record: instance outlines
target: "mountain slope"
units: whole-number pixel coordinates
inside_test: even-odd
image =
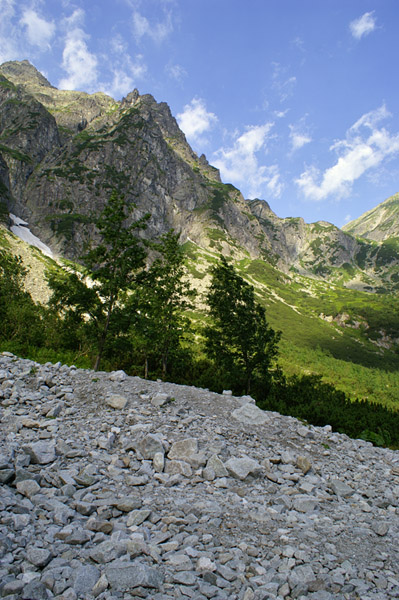
[[[255,287],[257,298],[266,308],[270,325],[283,332],[281,361],[287,373],[319,373],[332,382],[361,397],[369,396],[394,402],[399,388],[389,377],[398,368],[399,308],[395,293],[399,286],[399,247],[393,238],[397,195],[380,205],[378,216],[367,217],[368,226],[361,231],[349,223],[344,231],[327,222],[307,224],[300,218],[280,219],[265,201],[259,199],[247,201],[234,186],[222,183],[218,171],[193,152],[166,104],[156,102],[151,95],[140,95],[136,89],[119,103],[104,94],[89,94],[57,90],[28,61],[4,63],[0,68],[0,222],[11,228],[10,212],[27,221],[33,233],[62,257],[77,259],[87,239],[95,240],[93,217],[102,210],[112,190],[117,188],[135,207],[133,219],[150,212],[151,218],[146,235],[154,239],[171,228],[180,232],[188,257],[188,267],[194,287],[202,293],[209,282],[209,270],[221,253],[232,258],[239,273]],[[36,265],[28,250],[3,230],[0,236],[0,246],[6,246],[26,257],[26,264]],[[40,281],[36,298],[46,299]],[[201,319],[200,308],[192,319]],[[366,239],[370,230],[375,238]],[[32,278],[29,287],[37,285]]]
[[[391,238],[399,238],[399,193],[397,193],[367,212],[362,215],[357,219],[346,224],[342,229],[348,233],[369,240],[373,240],[377,242],[383,242]]]
[[[325,222],[307,224],[301,219],[279,219],[263,200],[246,201],[235,187],[221,183],[218,171],[207,163],[205,156],[198,157],[191,149],[166,103],[158,103],[149,94],[141,96],[136,89],[119,103],[102,93],[94,94],[57,90],[28,61],[4,63],[0,68],[0,202],[18,216],[28,221],[34,233],[55,251],[71,258],[78,257],[85,239],[94,235],[91,217],[103,208],[112,189],[118,189],[136,208],[134,219],[150,212],[151,219],[146,236],[157,237],[172,227],[180,232],[182,241],[191,240],[203,248],[239,258],[261,258],[285,273],[326,280],[355,289],[389,291],[399,286],[399,249],[392,244],[381,249],[371,240],[362,240]]]

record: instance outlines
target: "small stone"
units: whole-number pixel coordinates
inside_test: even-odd
[[[109,378],[112,381],[118,382],[120,383],[126,380],[128,376],[127,375],[123,370],[119,370],[110,373]]]
[[[181,440],[174,443],[171,447],[168,454],[168,458],[172,460],[174,459],[178,460],[182,460],[188,462],[191,456],[198,453],[198,440],[195,438],[186,438],[188,439]]]
[[[50,594],[44,584],[35,579],[24,586],[23,591],[21,596],[22,600],[47,600],[50,598]]]
[[[27,550],[27,560],[37,567],[44,567],[49,563],[52,558],[52,553],[48,550],[44,548],[40,548],[35,546],[29,546]]]
[[[40,423],[37,421],[29,418],[25,418],[21,420],[21,423],[23,427],[31,429],[37,429],[40,427]]]
[[[163,452],[156,452],[153,457],[153,467],[154,471],[158,473],[162,473],[164,469],[165,463],[165,458]]]
[[[165,393],[157,393],[156,395],[151,398],[151,404],[154,406],[159,408],[172,401],[173,399],[172,397]]]
[[[308,458],[304,456],[298,456],[297,458],[296,465],[304,474],[308,473],[312,466],[312,465]]]
[[[1,470],[0,471],[0,483],[2,484],[6,484],[10,482],[15,477],[15,473],[14,469],[3,469]]]
[[[249,425],[262,425],[270,422],[270,418],[267,413],[259,408],[255,405],[250,403],[247,403],[232,412],[232,417],[238,421],[244,424]]]
[[[113,591],[127,592],[135,588],[139,587],[155,589],[160,589],[163,582],[162,574],[158,570],[143,563],[135,562],[133,563],[116,561],[113,563],[108,564],[105,570],[105,574],[110,585]]]
[[[99,569],[92,565],[83,565],[74,570],[74,579],[73,588],[79,598],[91,592],[93,588],[96,584],[100,577],[100,573]]]
[[[293,508],[297,511],[303,513],[311,512],[315,510],[315,509],[318,504],[317,499],[311,496],[302,495],[294,499],[293,504]]]
[[[389,529],[389,525],[386,523],[382,522],[378,523],[373,523],[372,528],[372,529],[377,535],[382,537],[386,535],[388,533]]]
[[[110,396],[105,399],[106,404],[110,407],[116,409],[124,409],[128,401],[126,397],[119,395],[115,394]]]
[[[228,476],[228,472],[226,468],[223,463],[217,455],[212,455],[209,459],[207,463],[207,468],[211,468],[214,472],[215,473],[215,477],[219,478],[222,477],[226,477]]]
[[[240,480],[244,480],[250,475],[254,476],[259,475],[262,470],[261,465],[255,460],[248,457],[244,457],[240,458],[232,458],[228,460],[225,464],[225,466],[230,475],[235,478]]]
[[[94,597],[96,597],[103,593],[108,587],[108,581],[105,575],[103,574],[98,580],[92,589],[92,593]]]
[[[344,498],[349,497],[354,494],[354,490],[345,483],[340,480],[336,479],[332,479],[330,483],[330,486],[332,490],[336,495],[344,497]]]
[[[19,595],[21,591],[22,591],[24,586],[24,582],[20,580],[13,580],[8,582],[3,585],[1,591],[1,595],[6,597],[12,595]]]
[[[142,502],[139,496],[128,496],[125,498],[121,499],[116,502],[116,508],[121,511],[126,513],[132,511],[132,510],[141,508],[142,504]]]
[[[48,442],[39,441],[34,443],[23,446],[24,452],[29,455],[31,460],[32,464],[40,464],[42,465],[52,463],[56,458],[55,445],[54,441]]]
[[[135,449],[139,451],[142,456],[144,460],[152,460],[157,453],[163,454],[164,451],[162,443],[158,436],[154,434],[147,434],[144,438],[140,440],[134,445]]]
[[[40,487],[36,481],[34,480],[28,479],[30,480],[24,480],[17,483],[16,486],[18,492],[27,497],[30,498],[39,492],[41,488]]]
[[[12,461],[9,456],[3,453],[0,453],[0,470],[8,469],[12,467]]]
[[[151,513],[151,511],[149,510],[143,509],[141,510],[134,510],[131,512],[129,514],[127,522],[127,526],[129,527],[133,526],[137,526],[141,524],[146,520],[148,519]]]
[[[110,534],[113,530],[113,523],[109,521],[100,520],[93,517],[89,519],[88,520],[86,524],[86,528],[91,531],[97,532],[101,532],[105,534]]]
[[[181,460],[167,460],[165,467],[165,473],[172,475],[181,475],[188,478],[192,477],[192,468],[188,463]]]
[[[78,475],[75,475],[74,478],[76,483],[85,487],[91,486],[98,481],[99,477],[93,465],[88,465],[81,470]]]
[[[65,538],[65,542],[68,544],[73,545],[82,545],[86,543],[91,539],[91,535],[87,531],[78,529],[80,530],[73,530],[73,532]]]

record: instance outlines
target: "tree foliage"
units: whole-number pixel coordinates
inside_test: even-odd
[[[277,347],[280,337],[280,333],[273,330],[267,323],[265,309],[256,302],[253,287],[243,280],[225,258],[221,257],[220,261],[212,270],[212,281],[207,294],[207,301],[209,308],[210,324],[205,328],[206,350],[210,358],[218,364],[226,372],[230,374],[231,380],[238,389],[243,389],[246,393],[250,393],[254,383],[262,381],[263,386],[267,385],[269,372],[277,353]]]
[[[149,269],[141,275],[138,286],[131,300],[136,309],[137,313],[133,334],[138,344],[140,344],[145,358],[145,376],[148,376],[148,361],[151,356],[160,363],[163,376],[166,375],[171,355],[179,350],[182,338],[189,330],[189,320],[184,312],[193,307],[191,301],[195,294],[185,276],[184,253],[182,248],[179,244],[179,235],[172,230],[161,237],[160,241],[152,244],[152,247],[158,254]]]
[[[26,343],[33,342],[31,341],[40,343],[43,338],[44,332],[42,320],[42,311],[35,304],[30,295],[24,288],[24,284],[27,270],[23,264],[21,257],[12,255],[0,248],[0,340],[17,340],[24,339]]]
[[[94,370],[98,369],[104,352],[110,327],[117,328],[115,317],[118,313],[118,306],[124,293],[133,286],[139,270],[143,268],[147,252],[142,239],[137,235],[137,231],[145,229],[149,215],[128,223],[131,211],[135,205],[128,206],[124,197],[113,191],[108,202],[95,223],[100,236],[100,243],[80,257],[85,269],[81,272],[48,275],[48,281],[53,293],[50,303],[69,319],[73,317],[80,322],[84,319],[88,319],[87,329],[91,328],[96,342],[96,356],[94,362]]]

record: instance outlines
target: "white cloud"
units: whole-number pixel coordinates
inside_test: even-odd
[[[265,191],[268,196],[279,197],[282,191],[283,187],[277,165],[267,166],[260,166],[256,153],[265,148],[273,123],[267,123],[263,125],[248,127],[246,132],[238,137],[231,148],[221,148],[215,154],[216,159],[212,163],[220,170],[222,178],[226,181],[229,181],[243,187],[248,195],[252,197],[261,196]]]
[[[37,12],[32,9],[25,9],[20,20],[20,24],[26,27],[27,38],[30,44],[38,46],[42,50],[50,49],[50,43],[55,33],[55,23],[47,21],[38,15]]]
[[[133,28],[135,36],[139,41],[146,35],[150,37],[154,42],[161,43],[166,39],[173,30],[171,15],[167,14],[164,22],[154,24],[150,24],[148,19],[137,11],[133,12]]]
[[[308,167],[295,182],[301,188],[305,196],[309,199],[318,201],[323,200],[330,196],[341,198],[346,196],[350,193],[353,183],[369,170],[381,165],[383,161],[393,157],[399,153],[399,133],[392,134],[379,124],[380,122],[390,116],[385,106],[381,107],[362,116],[348,131],[345,139],[335,142],[330,148],[338,153],[338,159],[332,167],[328,168],[321,175],[317,168],[313,166]]]
[[[187,76],[187,72],[186,71],[181,65],[177,64],[170,64],[166,66],[165,70],[168,75],[173,79],[179,82],[180,82]]]
[[[15,0],[0,0],[0,64],[7,61],[22,58],[23,53],[20,42],[20,37],[19,33],[14,27],[12,22],[15,15],[15,8],[16,4]]]
[[[205,132],[209,131],[218,120],[215,114],[207,111],[204,100],[198,98],[194,98],[191,103],[184,106],[184,111],[176,116],[180,127],[190,141],[196,143],[206,143],[202,136]]]
[[[349,26],[353,37],[358,40],[374,31],[376,27],[376,20],[374,16],[374,11],[364,13],[364,14],[359,18],[352,21]]]
[[[297,81],[296,77],[294,76],[287,77],[287,68],[283,67],[277,62],[272,63],[273,68],[272,81],[272,87],[277,93],[281,102],[285,101],[293,95],[295,86]]]
[[[305,130],[303,125],[289,125],[290,131],[291,152],[294,152],[312,141],[311,137]]]
[[[81,9],[76,9],[71,16],[65,20],[67,31],[63,53],[63,59],[62,66],[67,73],[67,77],[63,78],[59,83],[59,89],[82,89],[87,90],[95,87],[97,80],[97,70],[98,60],[95,54],[91,53],[88,48],[86,41],[89,37],[81,27],[84,20],[84,11]]]
[[[147,68],[142,55],[136,55],[133,60],[128,54],[123,56],[120,56],[118,60],[112,61],[112,65],[117,63],[118,67],[112,66],[111,71],[113,77],[111,82],[106,84],[105,83],[99,84],[99,89],[108,94],[114,98],[119,99],[133,90],[137,85],[137,80],[141,79],[147,73]]]

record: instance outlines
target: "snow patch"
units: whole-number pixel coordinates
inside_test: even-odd
[[[15,215],[10,213],[10,217],[12,221],[12,224],[10,228],[11,232],[13,233],[22,240],[33,246],[34,246],[40,250],[46,255],[53,258],[53,253],[50,248],[46,245],[36,236],[30,231],[28,223],[23,220]]]

